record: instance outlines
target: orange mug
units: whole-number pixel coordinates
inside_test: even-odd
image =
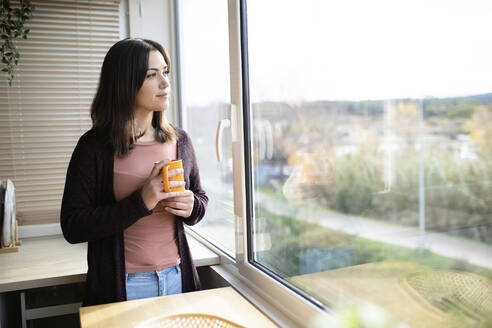
[[[182,160],[174,160],[165,165],[162,169],[162,173],[164,189],[165,192],[170,192],[185,191],[185,186],[180,186],[172,188],[170,187],[169,182],[170,181],[184,181],[184,175],[183,173],[179,174],[176,176],[168,178],[168,170],[172,170],[180,168],[183,169]]]

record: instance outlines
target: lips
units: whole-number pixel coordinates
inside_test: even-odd
[[[168,96],[168,94],[166,93],[162,94],[156,96],[162,98],[167,98]]]

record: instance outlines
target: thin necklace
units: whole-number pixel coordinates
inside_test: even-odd
[[[137,140],[144,136],[147,130],[145,130],[139,133],[139,134],[135,136],[136,141]]]

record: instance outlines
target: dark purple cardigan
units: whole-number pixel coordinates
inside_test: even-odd
[[[141,188],[116,203],[113,190],[113,173],[114,155],[113,148],[99,138],[95,130],[90,130],[81,137],[72,155],[68,169],[62,203],[60,220],[63,233],[67,241],[71,243],[88,242],[88,252],[87,256],[88,266],[86,291],[83,306],[93,305],[126,300],[124,244],[123,231],[139,219],[152,213],[146,207],[141,196]],[[199,222],[204,215],[208,199],[200,183],[199,172],[192,143],[185,131],[176,128],[178,133],[177,148],[178,158],[183,160],[184,175],[187,189],[194,192],[194,206],[191,216],[186,219],[177,217],[177,238],[179,254],[181,259],[182,285],[183,292],[199,290],[200,284],[197,272],[193,263],[182,223],[193,225]]]

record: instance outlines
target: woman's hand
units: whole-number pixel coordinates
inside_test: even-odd
[[[158,202],[165,199],[171,199],[175,197],[180,196],[184,192],[172,192],[166,193],[163,189],[162,173],[162,169],[165,164],[169,163],[169,161],[162,161],[154,163],[153,168],[142,189],[142,198],[148,210],[154,209]],[[183,169],[168,170],[168,178],[173,177],[181,173],[183,173]],[[171,189],[172,188],[185,185],[185,182],[181,181],[169,181]],[[182,210],[184,209],[178,206],[177,210]],[[192,199],[193,199],[193,193],[190,191]],[[191,209],[193,208],[193,202],[191,205]],[[191,211],[190,211],[188,215],[191,215]],[[183,216],[179,214],[175,215]]]
[[[161,204],[165,206],[165,210],[170,213],[184,218],[188,218],[191,214],[194,206],[194,193],[188,189],[183,192],[173,192],[167,194],[178,194],[176,195],[162,200]]]

